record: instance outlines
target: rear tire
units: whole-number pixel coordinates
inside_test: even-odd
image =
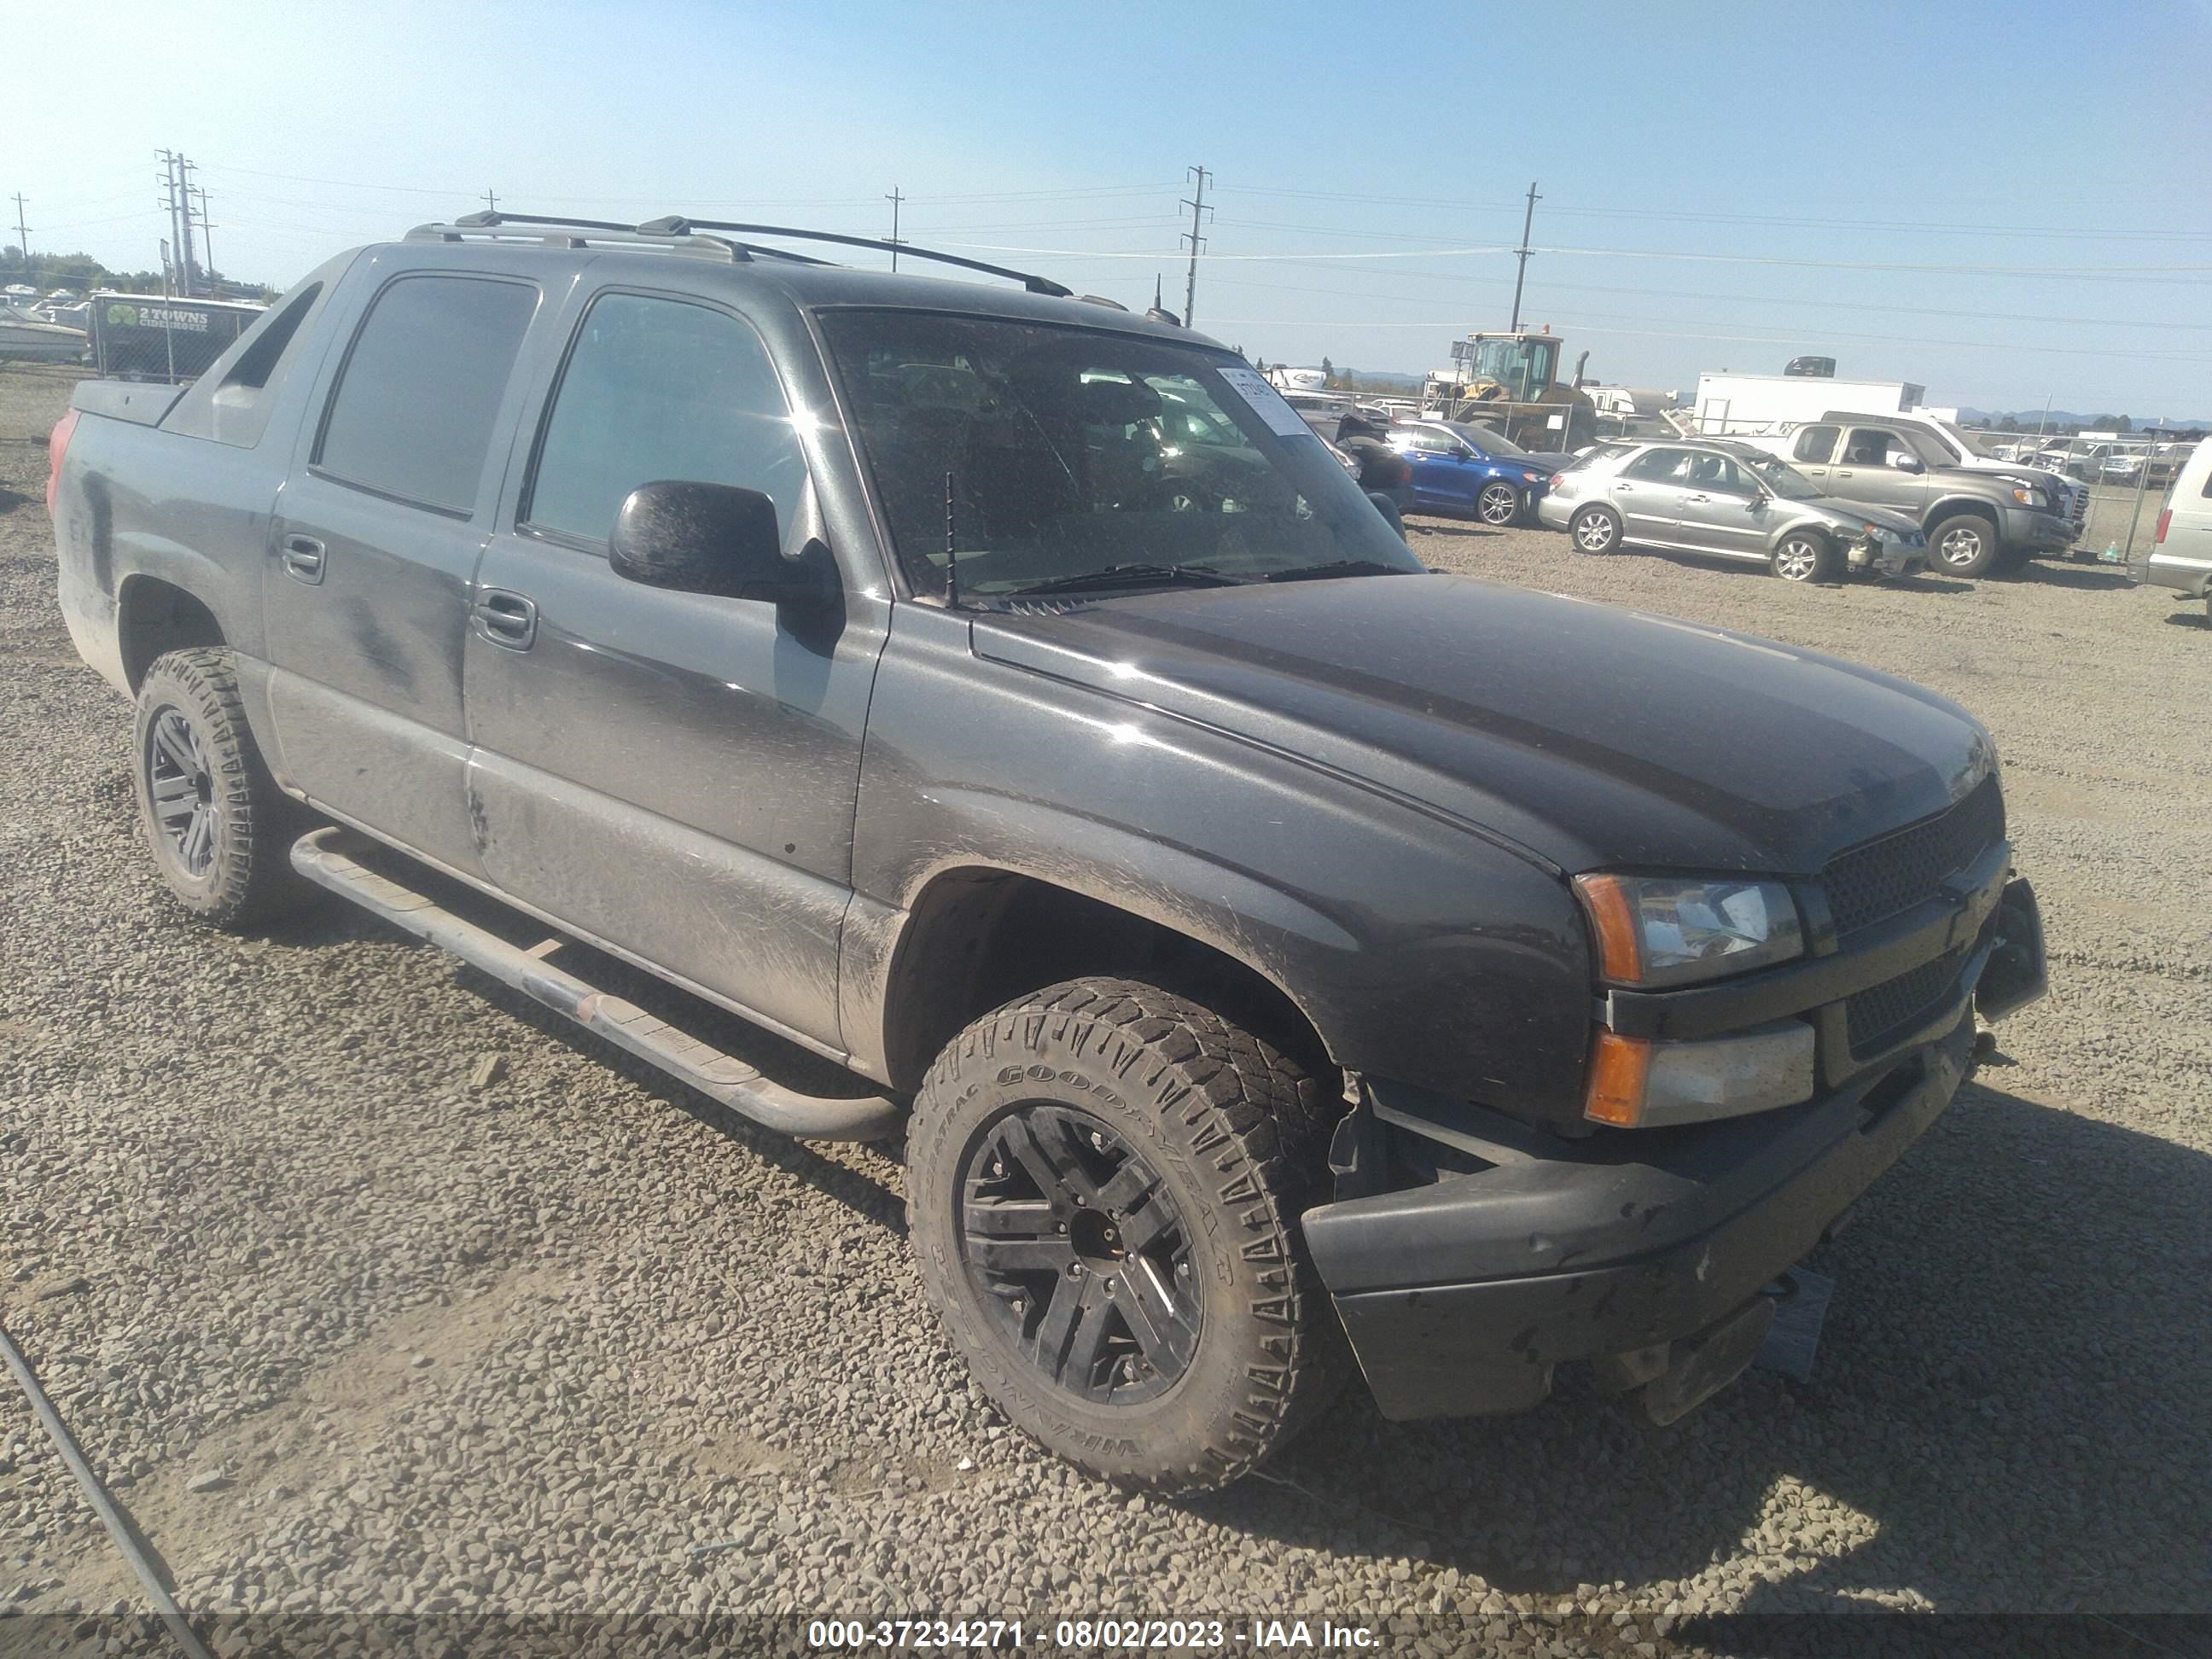
[[[1569,527],[1570,539],[1578,550],[1593,555],[1610,553],[1621,544],[1623,526],[1620,517],[1609,507],[1594,505],[1579,509],[1571,518]]]
[[[1836,550],[1826,538],[1810,531],[1792,531],[1784,535],[1770,557],[1772,574],[1786,581],[1805,585],[1825,583],[1834,580],[1837,563]]]
[[[314,890],[289,867],[289,847],[306,826],[304,813],[278,789],[262,761],[246,722],[231,654],[219,648],[204,647],[167,653],[149,667],[137,691],[133,781],[141,822],[157,870],[173,895],[195,918],[213,927],[235,928],[269,919],[299,905]]]
[[[1019,1427],[1061,1458],[1117,1485],[1168,1493],[1216,1487],[1239,1478],[1291,1437],[1329,1400],[1346,1373],[1342,1334],[1304,1255],[1296,1218],[1318,1194],[1321,1152],[1304,1139],[1306,1075],[1288,1056],[1197,1004],[1139,981],[1091,977],[1036,991],[975,1022],[941,1053],[916,1098],[908,1138],[908,1219],[924,1286],[953,1342],[992,1401]]]
[[[1973,513],[1957,514],[1936,525],[1928,537],[1931,567],[1943,574],[1974,579],[1987,574],[1996,565],[2001,552],[1996,526],[1988,520]]]

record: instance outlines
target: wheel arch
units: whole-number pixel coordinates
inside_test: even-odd
[[[1993,532],[2001,535],[2002,523],[1997,509],[1990,503],[1974,496],[1958,496],[1942,499],[1928,509],[1923,519],[1923,531],[1930,531],[1948,518],[1966,514],[1979,517],[1990,523]]]
[[[222,647],[231,643],[213,609],[189,588],[160,575],[141,572],[125,576],[118,590],[117,629],[121,665],[128,690],[135,696],[152,663],[168,652],[202,647]]]
[[[1280,981],[1205,928],[1194,914],[1176,926],[1030,872],[1000,866],[967,864],[936,872],[907,909],[890,952],[882,1008],[882,1049],[887,1081],[902,1091],[915,1089],[942,1047],[974,1019],[1025,993],[1073,979],[1106,975],[1139,979],[1191,999],[1252,1030],[1317,1073],[1335,1064],[1313,1016]]]

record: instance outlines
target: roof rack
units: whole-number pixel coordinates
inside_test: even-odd
[[[686,233],[674,234],[613,222],[568,217],[477,211],[448,222],[421,224],[407,231],[404,240],[458,242],[471,237],[497,240],[507,231],[507,240],[516,240],[518,234],[548,246],[579,249],[599,244],[659,246],[671,252],[717,258],[734,263],[750,262],[753,251],[724,238]]]
[[[933,261],[1020,282],[1029,292],[1055,297],[1073,297],[1073,290],[1050,278],[922,247],[904,240],[890,240],[783,226],[692,219],[681,216],[671,216],[637,226],[641,233],[664,235],[680,235],[702,231],[778,236],[889,252],[899,256]],[[754,248],[757,252],[775,251]]]
[[[570,217],[478,210],[448,222],[418,225],[406,233],[406,240],[459,241],[471,235],[495,238],[511,226],[535,234],[533,239],[551,246],[580,248],[600,243],[661,246],[672,252],[716,257],[742,263],[761,257],[817,266],[832,263],[792,251],[702,233],[718,232],[777,236],[877,250],[933,261],[1020,282],[1029,292],[1055,297],[1073,297],[1072,289],[1048,277],[896,241],[783,226],[698,220],[674,215],[635,225]]]

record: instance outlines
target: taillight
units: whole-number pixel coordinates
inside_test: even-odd
[[[51,519],[56,512],[60,475],[68,445],[78,420],[78,412],[72,409],[65,412],[52,430],[49,440],[49,474],[46,498]]]
[[[1567,475],[1565,471],[1562,471],[1553,475],[1549,482],[1548,488],[1554,489],[1559,487]]]
[[[2172,515],[2171,507],[2161,510],[2157,520],[2154,545],[2162,544],[2166,539]]]

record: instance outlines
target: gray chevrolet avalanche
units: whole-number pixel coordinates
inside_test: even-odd
[[[1966,712],[1923,689],[1809,651],[1425,570],[1306,424],[1232,352],[1032,276],[916,251],[1006,285],[844,270],[791,249],[841,239],[672,218],[638,228],[483,215],[338,256],[312,273],[189,388],[84,382],[52,444],[61,605],[80,653],[137,708],[133,769],[148,849],[184,912],[233,928],[332,893],[446,949],[731,1109],[794,1136],[902,1142],[919,1277],[952,1344],[1014,1423],[1100,1477],[1164,1491],[1232,1480],[1328,1407],[1354,1366],[1392,1418],[1534,1407],[1565,1367],[1671,1421],[1735,1376],[1772,1318],[1768,1288],[1941,1113],[1972,1065],[1978,1028],[2041,993],[2045,955],[2033,892],[2014,871],[1996,750]],[[687,1030],[709,1003],[848,1069],[850,1089],[809,1093]],[[649,1009],[599,983],[580,941],[671,987]]]

